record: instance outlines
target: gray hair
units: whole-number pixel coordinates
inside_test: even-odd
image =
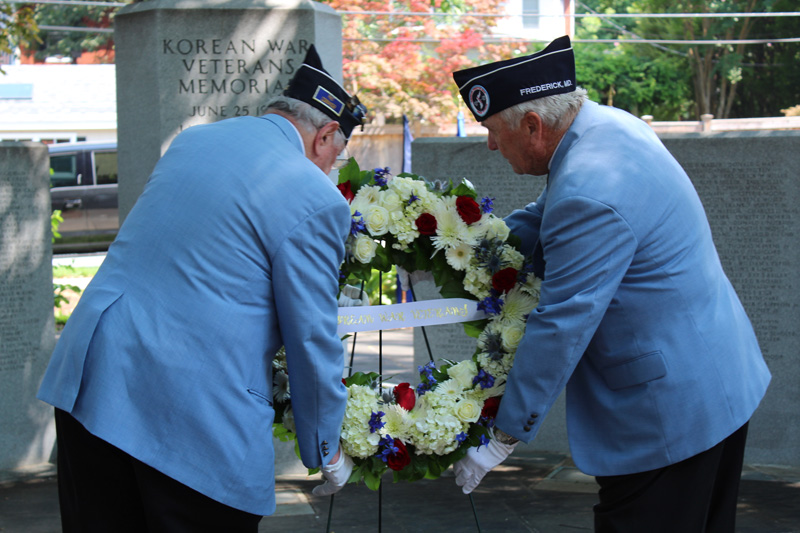
[[[296,120],[299,126],[303,128],[309,133],[314,133],[327,124],[335,121],[321,111],[302,101],[289,97],[280,95],[272,98],[266,105],[269,110],[274,110],[279,111],[292,117]],[[336,136],[343,148],[347,141],[340,127],[337,131]]]
[[[510,127],[516,127],[526,113],[531,112],[537,113],[541,118],[545,126],[558,131],[566,130],[577,115],[583,103],[587,98],[587,91],[579,86],[572,92],[548,96],[523,102],[499,112],[500,118]]]

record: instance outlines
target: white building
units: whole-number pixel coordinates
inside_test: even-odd
[[[509,16],[500,20],[494,33],[499,37],[519,38],[534,41],[547,42],[564,35],[574,36],[574,0],[508,0],[505,5],[506,12]]]
[[[26,140],[52,142],[92,141],[97,142],[116,141],[116,90],[114,65],[4,65],[0,66],[5,73],[0,75],[0,141]]]

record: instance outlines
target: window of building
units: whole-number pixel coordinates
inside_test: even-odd
[[[524,16],[527,15],[539,15],[539,0],[522,0],[522,25],[524,29],[539,29],[539,16]]]

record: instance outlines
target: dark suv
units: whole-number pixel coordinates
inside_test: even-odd
[[[48,145],[50,156],[51,208],[62,212],[63,222],[57,227],[61,237],[54,242],[55,253],[106,250],[119,230],[117,168],[117,143],[63,143]]]

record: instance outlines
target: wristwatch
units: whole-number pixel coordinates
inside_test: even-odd
[[[493,432],[494,439],[500,443],[506,445],[512,445],[518,443],[520,440],[504,432],[498,428],[495,428]]]

